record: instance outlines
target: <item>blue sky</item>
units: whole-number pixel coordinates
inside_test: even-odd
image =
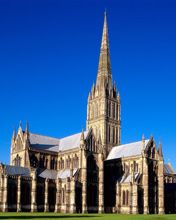
[[[89,0],[85,1],[79,0],[34,0],[26,1],[0,0],[0,131],[0,161],[8,163],[9,157],[11,136],[14,128],[18,128],[20,119],[24,123],[29,120],[30,131],[56,137],[63,137],[81,131],[85,126],[87,97],[93,82],[96,78],[103,22],[104,9],[107,9],[113,79],[115,80],[120,91],[122,103],[122,143],[140,140],[144,132],[146,139],[153,134],[156,142],[162,142],[166,162],[171,161],[176,169],[176,87],[176,1],[172,0],[136,0],[132,1],[128,0],[121,1],[115,0]]]

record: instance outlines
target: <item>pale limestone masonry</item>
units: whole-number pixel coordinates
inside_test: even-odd
[[[108,31],[106,14],[105,14],[97,77],[96,82],[92,87],[88,97],[86,130],[74,135],[60,139],[34,134],[29,131],[28,122],[24,131],[20,125],[17,133],[14,131],[12,138],[10,160],[10,165],[0,164],[0,212],[15,211],[19,212],[23,211],[38,212],[36,211],[63,213],[102,213],[106,212],[135,214],[139,213],[144,214],[155,213],[162,214],[166,211],[167,213],[176,211],[175,205],[169,207],[167,201],[176,201],[176,187],[174,188],[176,181],[176,176],[171,164],[165,165],[162,150],[161,143],[158,148],[152,136],[148,141],[144,137],[138,142],[121,145],[121,104],[120,93],[112,79],[109,48]]]

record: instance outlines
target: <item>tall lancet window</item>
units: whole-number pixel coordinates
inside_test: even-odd
[[[21,156],[20,158],[18,154],[14,160],[14,165],[17,166],[21,166]]]

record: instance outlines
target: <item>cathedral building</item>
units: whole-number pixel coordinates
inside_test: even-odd
[[[59,139],[32,133],[27,122],[25,130],[20,124],[18,131],[13,133],[11,145],[10,165],[0,164],[0,210],[4,212],[9,211],[49,212],[68,213],[124,213],[135,214],[139,213],[144,214],[158,213],[159,214],[176,212],[176,176],[175,172],[170,164],[164,164],[164,160],[161,144],[157,145],[153,137],[145,140],[144,136],[137,142],[121,145],[121,103],[120,94],[112,78],[109,48],[107,20],[105,14],[97,77],[95,85],[94,84],[88,96],[87,107],[87,115],[86,130],[74,135]]]

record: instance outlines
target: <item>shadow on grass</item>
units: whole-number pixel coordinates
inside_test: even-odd
[[[35,215],[37,216],[31,215],[33,216],[27,215],[16,215],[18,216],[13,215],[9,216],[11,215],[7,216],[0,216],[0,219],[67,219],[71,218],[69,219],[74,218],[90,218],[99,217],[101,216],[89,215]]]

